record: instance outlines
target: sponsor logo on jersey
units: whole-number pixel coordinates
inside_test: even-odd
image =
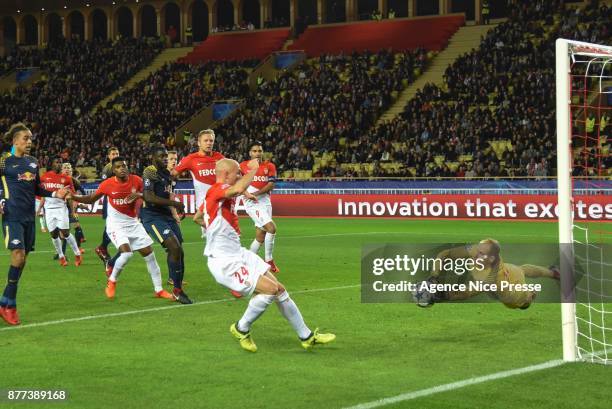
[[[59,189],[61,189],[65,187],[63,180],[62,183],[57,183],[47,182],[43,183],[44,186],[46,190]]]
[[[114,198],[110,200],[113,202],[111,203],[118,205],[128,205],[132,203],[133,203],[133,201],[131,202],[126,199],[128,198]]]
[[[199,170],[198,173],[199,176],[212,176],[216,175],[216,173],[215,169],[202,169],[204,170]]]
[[[268,176],[256,176],[253,178],[253,182],[267,182],[268,180]]]
[[[36,163],[30,163],[29,166],[34,169],[36,169],[38,167]]]
[[[35,174],[30,172],[25,172],[17,175],[19,176],[17,177],[18,181],[31,181],[35,180]]]

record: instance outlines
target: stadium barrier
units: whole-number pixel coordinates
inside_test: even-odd
[[[506,220],[558,220],[556,186],[554,181],[409,181],[396,181],[362,182],[348,181],[344,182],[279,182],[272,196],[273,212],[275,216],[298,217],[374,217],[444,219]],[[582,194],[577,196],[575,202],[575,219],[580,220],[612,221],[612,181],[587,182],[581,186]],[[188,215],[196,212],[195,198],[191,182],[180,182],[176,189],[177,199],[183,201]],[[83,213],[100,213],[102,208],[100,201]],[[239,197],[236,208],[239,214],[244,214],[244,205]],[[87,185],[86,190],[95,189],[95,185]]]

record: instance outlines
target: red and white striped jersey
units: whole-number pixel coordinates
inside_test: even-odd
[[[122,182],[115,176],[109,178],[103,181],[97,189],[96,194],[102,193],[108,197],[108,209],[107,224],[111,224],[117,226],[125,226],[137,224],[139,223],[137,216],[137,205],[138,199],[128,204],[127,198],[131,193],[143,193],[143,181],[139,176],[130,174],[126,182]]]
[[[225,158],[221,153],[214,151],[211,155],[207,155],[197,152],[188,155],[181,160],[174,170],[180,173],[187,171],[191,173],[193,181],[196,199],[196,205],[200,206],[205,198],[207,190],[214,184],[216,183],[216,171],[215,173],[216,162]]]
[[[48,171],[41,176],[41,185],[47,190],[53,192],[63,188],[68,188],[71,192],[74,191],[74,187],[72,179],[69,175],[59,174],[54,171]],[[67,208],[66,202],[62,199],[50,197],[45,197],[44,209],[58,209]]]
[[[216,183],[211,186],[206,195],[204,203],[200,206],[200,210],[203,214],[206,227],[206,246],[203,254],[208,257],[228,257],[237,256],[241,253],[240,232],[235,206],[236,202],[235,198],[226,198],[225,193],[230,186],[226,184]]]

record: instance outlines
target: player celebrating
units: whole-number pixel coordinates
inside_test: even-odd
[[[112,146],[108,150],[107,156],[109,161],[104,167],[102,171],[100,176],[103,181],[114,176],[112,164],[113,159],[119,156],[119,151],[117,147]],[[111,241],[107,234],[106,230],[103,231],[101,244],[94,249],[99,258],[105,263],[105,267],[109,263],[110,259],[108,252],[108,245]],[[103,219],[107,219],[107,208],[108,206],[106,196],[103,202]]]
[[[219,152],[213,151],[213,147],[215,139],[215,135],[213,129],[207,129],[199,132],[197,141],[199,149],[198,152],[193,153],[183,158],[180,162],[171,172],[173,177],[177,178],[184,172],[189,171],[192,177],[195,193],[196,208],[199,208],[203,202],[207,191],[215,182],[215,163],[225,157]],[[202,227],[202,238],[205,234],[205,231]]]
[[[43,205],[47,228],[51,236],[53,245],[57,253],[59,260],[60,266],[67,266],[67,262],[62,247],[62,239],[66,240],[75,255],[75,265],[78,266],[82,263],[81,253],[75,238],[70,232],[69,212],[71,211],[71,204],[67,204],[63,199],[55,198],[46,198]],[[50,168],[41,178],[42,185],[47,190],[52,192],[61,189],[66,189],[70,191],[74,191],[74,186],[71,177],[61,173],[62,163],[60,158],[54,158],[51,163]]]
[[[6,140],[12,141],[14,154],[0,158],[0,172],[4,193],[3,216],[2,221],[5,245],[11,252],[10,264],[7,283],[0,301],[0,316],[10,325],[20,325],[20,319],[17,311],[16,300],[19,279],[26,263],[27,256],[34,248],[36,228],[35,215],[35,196],[63,199],[69,193],[64,187],[51,192],[41,187],[37,160],[29,155],[32,144],[32,133],[24,124],[18,123],[13,125],[5,135]]]
[[[535,292],[501,290],[501,281],[506,281],[511,284],[525,284],[525,277],[537,278],[546,277],[559,280],[559,270],[554,266],[549,268],[528,264],[519,266],[505,262],[501,256],[501,248],[498,241],[491,239],[485,239],[474,245],[458,247],[442,251],[435,257],[440,260],[451,259],[472,259],[480,261],[483,265],[483,269],[475,269],[470,272],[469,281],[479,281],[491,284],[497,284],[498,291],[491,294],[509,308],[527,309],[535,298]],[[433,305],[435,301],[450,301],[465,300],[482,293],[478,291],[469,291],[437,292],[433,295],[427,291],[422,292],[417,290],[413,294],[418,306],[427,307]],[[428,281],[436,283],[443,277],[439,271],[434,271]]]
[[[243,193],[251,183],[259,167],[258,161],[254,159],[248,163],[248,172],[238,181],[239,164],[235,160],[223,159],[216,163],[216,183],[208,190],[204,202],[194,217],[195,222],[206,226],[206,246],[203,254],[208,258],[208,267],[217,282],[232,290],[251,297],[246,310],[241,319],[230,327],[230,331],[239,341],[242,348],[251,352],[256,352],[257,348],[251,336],[250,327],[265,311],[269,305],[276,301],[280,311],[296,332],[304,348],[309,349],[315,345],[332,342],[335,338],[335,334],[319,334],[317,329],[313,332],[306,325],[298,308],[284,287],[270,271],[270,266],[257,255],[241,246],[238,218],[235,212],[235,198]]]
[[[192,304],[192,302],[182,289],[182,284],[184,273],[184,253],[182,247],[183,240],[180,228],[173,216],[171,209],[175,207],[180,213],[184,213],[184,204],[171,199],[172,189],[172,181],[170,173],[167,169],[167,161],[168,153],[162,145],[151,149],[151,166],[146,167],[143,174],[144,186],[144,203],[140,213],[140,217],[145,228],[149,235],[157,240],[167,251],[167,263],[170,277],[174,286],[173,293],[176,300],[183,304]]]
[[[258,200],[252,200],[245,196],[245,208],[247,213],[254,222],[256,229],[256,235],[249,249],[254,253],[257,254],[261,246],[265,241],[265,256],[264,260],[270,265],[270,272],[277,274],[280,272],[273,259],[274,242],[276,233],[276,226],[272,218],[272,206],[270,198],[270,192],[274,189],[276,173],[276,168],[274,164],[269,161],[262,161],[263,151],[262,142],[256,141],[249,145],[249,152],[251,160],[255,159],[259,162],[259,166],[252,182],[246,190]],[[249,172],[248,165],[250,161],[245,161],[240,164],[240,169],[243,175]]]
[[[111,241],[120,253],[115,263],[111,274],[108,280],[105,292],[108,298],[114,298],[117,280],[119,275],[133,255],[133,251],[137,251],[143,256],[153,283],[156,297],[170,299],[175,299],[172,295],[163,289],[162,285],[160,269],[151,246],[153,242],[138,219],[136,209],[137,199],[142,198],[143,182],[140,177],[130,174],[125,158],[117,156],[111,162],[114,175],[101,183],[95,193],[85,196],[74,196],[73,200],[78,202],[92,204],[105,195],[108,199],[108,211],[106,223],[106,230]]]

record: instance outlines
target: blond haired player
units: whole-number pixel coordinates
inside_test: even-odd
[[[254,141],[249,146],[249,154],[251,159],[258,159],[259,166],[253,180],[246,191],[256,198],[256,201],[245,196],[245,210],[254,222],[256,229],[255,237],[249,249],[256,255],[263,243],[266,256],[264,259],[271,267],[270,271],[276,274],[280,272],[274,261],[273,252],[276,233],[276,225],[272,219],[272,205],[270,197],[270,193],[274,189],[277,173],[275,165],[271,162],[262,160],[263,154],[263,147],[262,143],[258,141]],[[240,165],[241,172],[245,175],[249,171],[248,167],[249,161],[243,161]]]
[[[198,151],[190,154],[183,158],[171,171],[171,176],[176,179],[182,174],[189,171],[193,180],[195,195],[196,209],[200,207],[203,202],[208,190],[215,182],[215,166],[217,162],[225,157],[219,152],[213,151],[213,147],[215,139],[215,132],[211,129],[206,129],[199,132],[197,137]],[[202,237],[205,237],[205,232],[202,228]]]
[[[247,308],[241,319],[231,325],[230,331],[244,349],[251,352],[256,352],[257,348],[251,336],[251,326],[265,311],[271,303],[276,302],[281,313],[297,333],[303,348],[308,349],[315,345],[332,342],[335,338],[335,334],[319,334],[317,328],[312,332],[305,323],[300,311],[284,287],[270,271],[270,266],[257,255],[241,246],[238,219],[235,209],[236,197],[244,193],[252,181],[259,167],[258,160],[251,160],[248,165],[249,171],[239,179],[239,163],[230,159],[222,159],[216,163],[216,183],[211,186],[206,195],[204,202],[194,217],[195,223],[206,225],[206,245],[204,253],[208,260],[207,265],[212,275],[219,284],[250,298]]]
[[[482,264],[483,268],[471,270],[469,280],[481,282],[488,284],[496,284],[498,290],[491,294],[509,308],[516,308],[525,309],[529,307],[536,295],[534,291],[516,291],[508,289],[502,289],[501,283],[504,281],[514,285],[526,284],[526,277],[534,278],[545,277],[559,280],[559,270],[555,267],[547,268],[530,264],[517,265],[505,263],[501,255],[501,248],[498,241],[493,239],[484,239],[477,244],[457,247],[442,251],[435,258],[440,259],[468,259],[479,260]],[[450,291],[435,295],[429,302],[420,303],[417,299],[418,306],[427,307],[433,305],[433,298],[439,301],[453,301],[469,299],[481,293],[481,291],[471,290],[464,291]],[[429,280],[436,282],[442,277],[441,271],[433,271]],[[418,298],[416,293],[414,298]]]

